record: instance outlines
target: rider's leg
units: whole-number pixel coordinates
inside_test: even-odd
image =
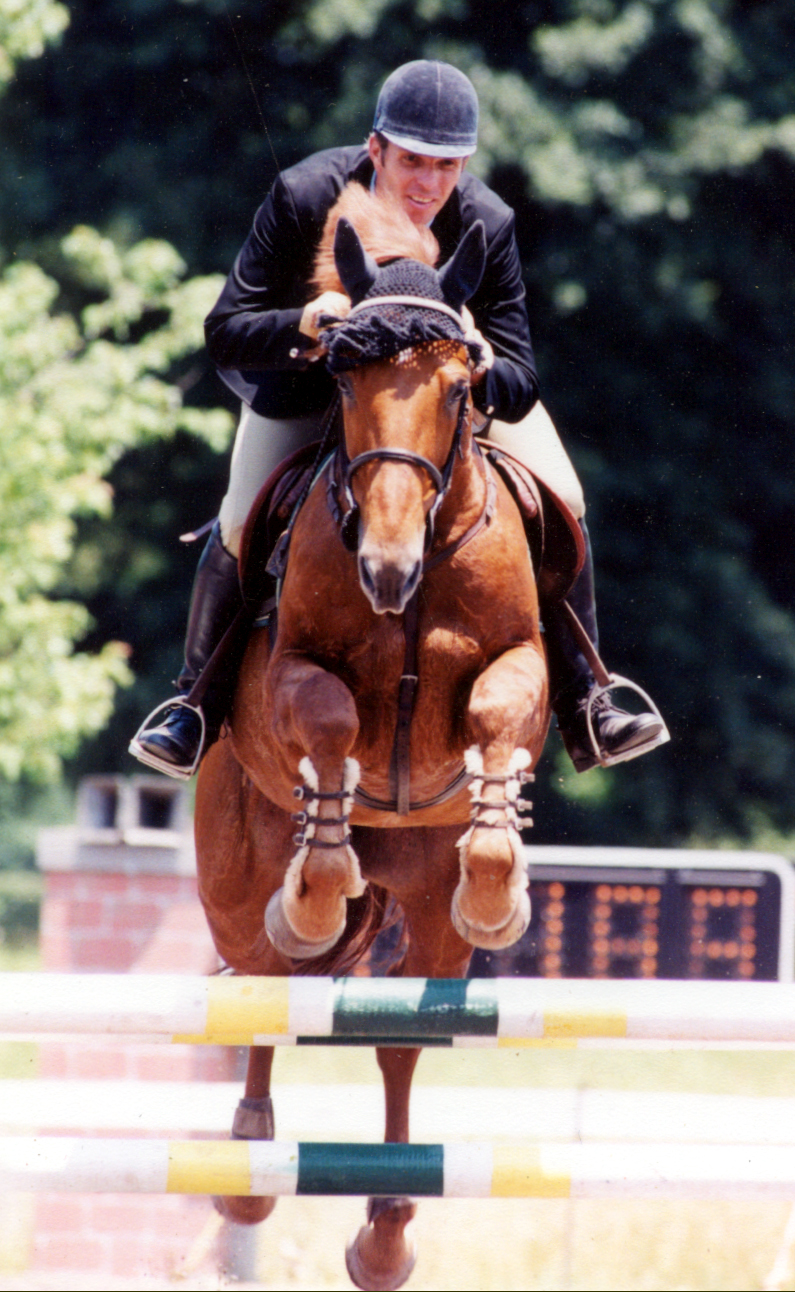
[[[199,562],[191,599],[185,649],[185,664],[175,685],[182,697],[190,691],[242,604],[238,576],[238,558],[245,520],[259,490],[282,459],[316,436],[317,418],[276,419],[263,418],[244,405],[233,451],[229,483],[214,529]],[[212,681],[201,704],[206,730],[202,749],[202,721],[194,710],[176,700],[171,708],[155,710],[131,744],[130,752],[140,760],[178,778],[187,776],[199,757],[217,737],[228,708],[233,679],[225,671]]]
[[[585,541],[586,555],[584,567],[566,598],[598,651],[598,638],[593,567],[589,537],[584,521],[585,504],[582,488],[548,413],[538,402],[526,419],[514,425],[493,421],[488,433],[489,439],[517,457],[539,476],[570,508],[580,523]],[[589,737],[587,716],[588,698],[595,682],[590,666],[574,638],[565,615],[557,607],[544,607],[544,626],[549,661],[552,704],[565,746],[578,772],[584,772],[599,762]],[[663,725],[658,716],[650,712],[633,715],[615,707],[607,694],[599,697],[592,707],[592,722],[595,739],[604,758],[616,758],[634,751],[639,754],[658,744]]]
[[[590,666],[574,637],[561,605],[557,603],[544,608],[543,613],[553,707],[564,744],[577,772],[584,772],[599,763],[588,730],[588,700],[595,683]],[[647,710],[634,716],[613,705],[608,692],[596,697],[591,708],[591,718],[595,739],[603,756],[609,759],[638,755],[656,746],[664,728],[658,715]],[[585,521],[580,520],[586,553],[584,565],[566,599],[580,621],[598,653],[598,634],[591,548]]]

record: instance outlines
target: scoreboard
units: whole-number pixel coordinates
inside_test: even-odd
[[[471,977],[639,978],[792,981],[795,956],[795,870],[783,856],[752,852],[527,846],[532,912],[530,928],[516,945],[500,952],[475,951],[469,971]]]

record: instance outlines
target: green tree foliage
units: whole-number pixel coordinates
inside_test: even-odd
[[[40,57],[46,46],[58,40],[68,24],[69,16],[66,6],[53,0],[0,0],[0,87],[12,80],[18,60]]]
[[[786,0],[533,0],[507,6],[479,0],[199,0],[73,0],[63,46],[22,67],[0,107],[0,125],[10,146],[0,154],[0,239],[11,253],[87,222],[119,236],[125,245],[145,235],[172,241],[194,272],[226,271],[275,172],[316,148],[364,138],[380,79],[399,62],[422,55],[449,58],[471,74],[482,100],[482,143],[471,165],[514,206],[544,395],[585,481],[598,573],[604,653],[612,667],[649,687],[670,721],[673,744],[627,767],[574,779],[552,753],[538,794],[537,838],[655,843],[750,832],[761,818],[790,831],[795,825],[790,786],[795,770],[795,569],[786,543],[795,515],[791,463],[793,436],[793,238],[790,214],[795,197],[794,12]],[[173,458],[153,446],[116,467],[117,519],[152,502],[147,460],[168,484],[163,536],[195,498],[199,478],[220,497],[221,475],[177,437]],[[177,569],[163,546],[148,584],[139,525],[127,556],[113,567],[113,582],[82,585],[101,632],[120,615],[119,587],[136,587],[136,619],[167,603],[168,573]],[[176,613],[168,622],[170,658],[177,658],[181,630]],[[192,395],[210,405],[220,398],[208,378]],[[119,539],[98,540],[94,522],[80,530],[89,546]],[[165,668],[143,652],[144,671]]]
[[[18,262],[8,267],[0,282],[0,420],[3,426],[0,475],[0,775],[13,779],[24,773],[39,777],[56,775],[62,757],[74,754],[81,738],[101,728],[111,712],[115,686],[131,681],[123,644],[108,641],[97,653],[74,652],[74,644],[86,635],[91,621],[83,603],[51,597],[73,555],[76,515],[111,515],[112,493],[105,477],[122,454],[140,444],[187,429],[221,445],[229,435],[227,415],[183,407],[180,388],[162,378],[178,358],[201,345],[201,319],[218,292],[217,278],[180,281],[185,267],[169,244],[153,241],[137,243],[124,254],[94,230],[79,226],[62,243],[64,269],[99,298],[83,309],[81,319],[53,310],[59,286],[32,262]],[[135,340],[131,330],[144,329]]]

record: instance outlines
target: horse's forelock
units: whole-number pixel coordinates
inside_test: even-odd
[[[435,265],[439,255],[439,246],[433,233],[426,227],[415,226],[406,214],[396,204],[373,193],[356,182],[348,184],[328,214],[316,256],[310,287],[318,292],[343,290],[334,260],[334,236],[339,218],[344,215],[355,228],[366,251],[379,263],[398,258],[411,259],[430,266]]]

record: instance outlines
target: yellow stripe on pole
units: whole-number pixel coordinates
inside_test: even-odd
[[[544,1010],[544,1038],[574,1038],[587,1037],[620,1038],[627,1036],[627,1017],[625,1012],[612,1010],[591,1010],[563,1008]]]
[[[577,1036],[546,1036],[542,1038],[504,1037],[497,1037],[497,1048],[505,1048],[514,1050],[525,1049],[577,1049]]]
[[[570,1197],[571,1179],[569,1172],[545,1166],[541,1151],[537,1145],[495,1144],[493,1148],[493,1161],[491,1197]]]
[[[240,1037],[247,1037],[250,1045],[255,1034],[286,1035],[289,1029],[289,980],[284,978],[237,978],[231,975],[209,979],[208,987],[207,1039],[220,1041],[229,1036],[241,1044]]]
[[[168,1171],[166,1192],[180,1194],[212,1194],[238,1196],[251,1196],[251,1175],[249,1147],[246,1141],[170,1141],[168,1148]]]

